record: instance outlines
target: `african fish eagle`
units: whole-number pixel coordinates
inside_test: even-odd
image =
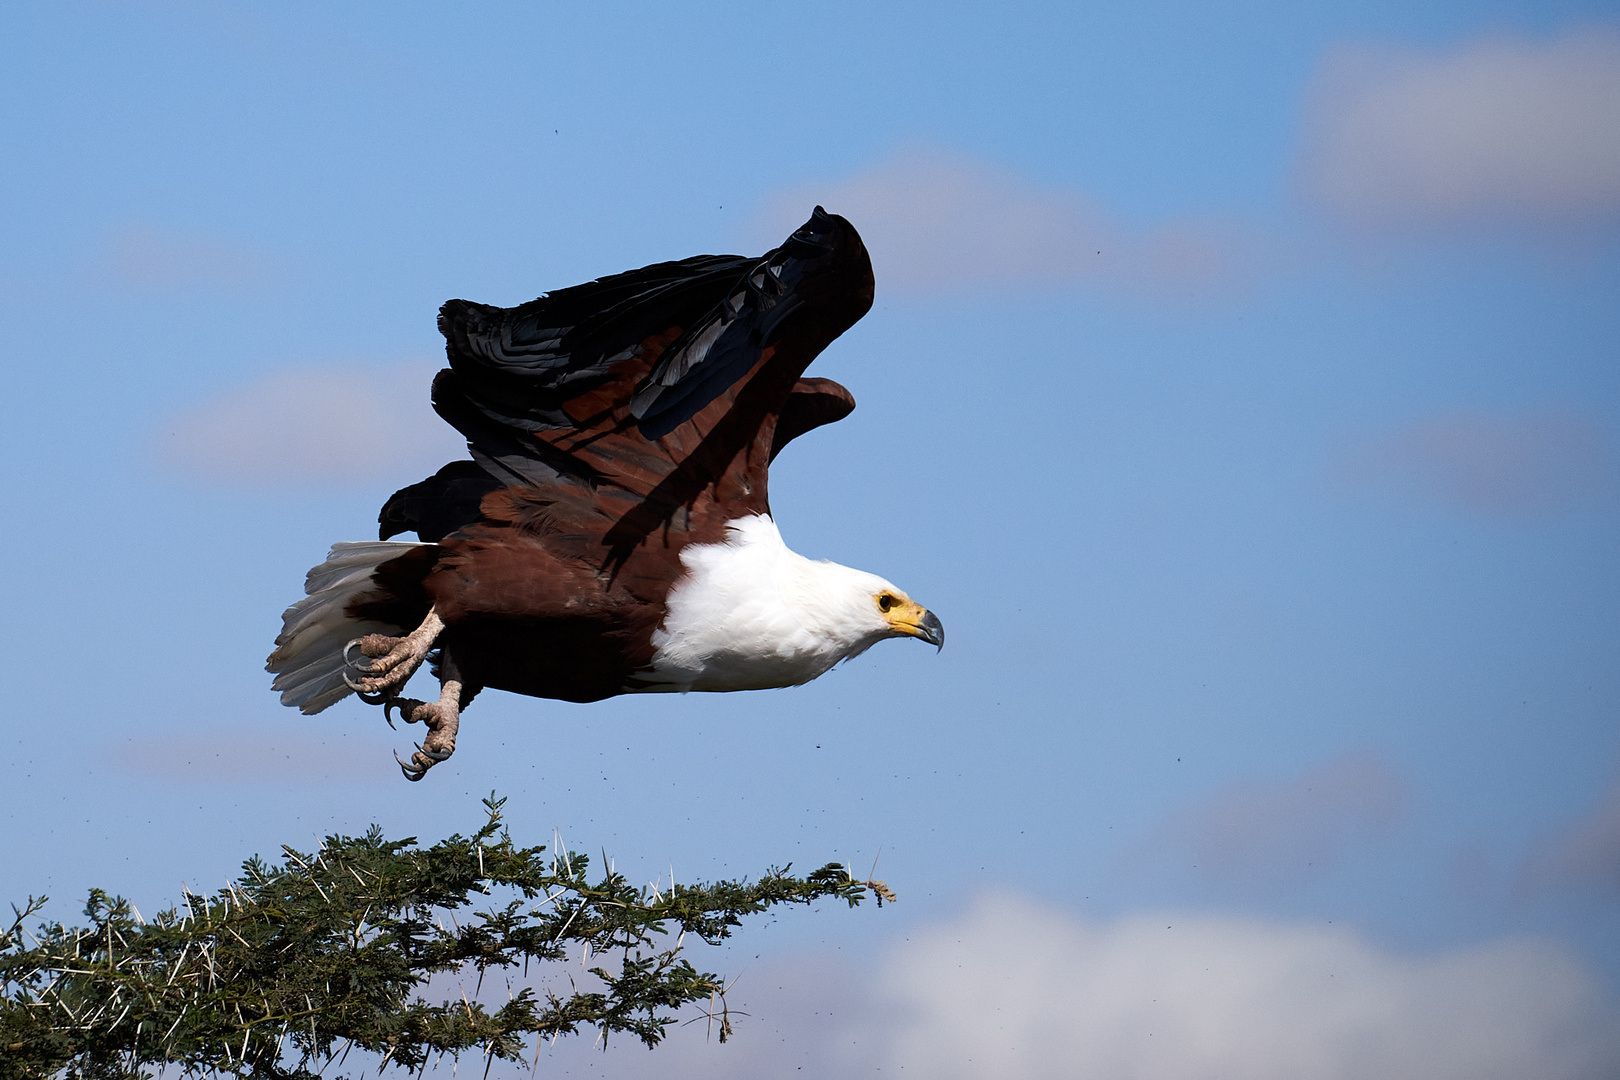
[[[433,379],[432,402],[440,416],[466,436],[471,455],[394,494],[380,510],[380,542],[338,543],[306,579],[306,596],[288,609],[268,665],[284,704],[315,714],[351,693],[426,727],[427,735],[402,770],[413,781],[453,753],[461,712],[482,687],[582,703],[625,693],[752,690],[804,684],[884,638],[910,637],[943,646],[941,620],[882,577],[794,553],[783,543],[767,500],[767,465],[792,438],[849,414],[853,396],[831,380],[800,378],[811,360],[871,307],[874,280],[867,251],[850,223],[817,207],[809,222],[764,257],[702,256],[655,265],[556,291],[511,309],[452,299],[438,315],[450,364]],[[441,686],[436,702],[401,697],[406,681],[429,659]],[[410,530],[420,543],[389,541]]]

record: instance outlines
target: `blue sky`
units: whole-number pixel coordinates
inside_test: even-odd
[[[983,5],[366,5],[61,2],[11,5],[0,43],[0,301],[6,315],[3,502],[13,549],[0,664],[13,749],[0,767],[0,900],[48,891],[66,918],[93,884],[155,909],[225,879],[245,857],[368,826],[431,838],[477,824],[481,794],[505,793],[514,829],[684,879],[876,857],[899,905],[784,918],[701,960],[733,973],[752,1016],[724,1049],[689,1030],[662,1054],[674,1075],[851,1074],[904,1065],[940,1076],[1354,1076],[1605,1076],[1620,1056],[1620,157],[1620,10],[1580,3]],[[400,780],[389,750],[408,744],[353,700],[311,719],[278,706],[262,667],[283,610],[332,541],[370,538],[381,500],[461,451],[426,406],[444,298],[503,303],[664,258],[772,247],[817,201],[853,220],[873,250],[877,306],[815,364],[861,402],[850,419],[798,441],[773,468],[772,503],[790,546],[888,576],[943,617],[945,653],[890,642],[801,690],[568,705],[487,693],[469,710],[456,756],[417,786]],[[1147,1029],[1095,1020],[1098,1002],[1160,1002],[1168,985],[1187,988]],[[628,1046],[601,1057],[556,1050],[559,1072],[618,1076],[646,1066]],[[1146,932],[1165,914],[1187,934],[1170,949]],[[1317,986],[1325,969],[1355,973],[1343,999]]]

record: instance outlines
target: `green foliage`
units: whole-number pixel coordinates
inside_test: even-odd
[[[187,892],[183,906],[144,921],[126,900],[91,891],[84,928],[46,922],[31,935],[22,926],[45,902],[31,898],[0,941],[0,1078],[132,1078],[152,1075],[146,1066],[175,1065],[184,1071],[261,1078],[308,1078],[355,1046],[383,1056],[384,1063],[415,1070],[436,1057],[477,1050],[486,1060],[525,1060],[527,1043],[593,1029],[603,1037],[626,1032],[653,1047],[684,1006],[704,1001],[724,1040],[730,1031],[720,977],[699,971],[680,955],[685,934],[713,943],[727,938],[743,917],[783,904],[805,904],[832,896],[855,906],[871,891],[881,902],[894,897],[881,882],[856,882],[845,867],[832,863],[802,878],[771,868],[757,881],[635,888],[606,865],[590,883],[587,856],[513,844],[494,797],[485,800],[489,820],[475,833],[421,848],[414,839],[386,841],[376,827],[361,838],[332,836],[312,855],[285,848],[283,864],[248,860],[239,879],[210,898]],[[488,972],[570,957],[603,958],[591,971],[600,987],[560,994],[524,987],[495,1010],[465,996],[432,1006],[417,991],[437,972]],[[498,889],[512,900],[474,913],[455,913]]]

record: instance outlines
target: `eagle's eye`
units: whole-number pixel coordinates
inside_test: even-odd
[[[881,612],[885,613],[889,612],[896,602],[896,598],[890,594],[884,593],[879,596],[877,601]]]

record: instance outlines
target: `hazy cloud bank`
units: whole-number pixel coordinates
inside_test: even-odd
[[[1308,196],[1346,222],[1384,226],[1409,226],[1499,223],[1572,225],[1620,221],[1620,30],[1594,26],[1545,41],[1502,34],[1480,38],[1449,50],[1431,52],[1390,47],[1344,47],[1330,54],[1321,67],[1309,112],[1301,179]]]
[[[1192,296],[1229,289],[1253,268],[1247,235],[1229,222],[1187,219],[1143,230],[1125,225],[1080,190],[1038,184],[992,163],[933,148],[910,148],[846,179],[792,188],[771,197],[757,219],[757,239],[772,244],[801,223],[810,207],[818,203],[856,223],[871,252],[880,288],[916,292],[989,287],[1087,287],[1174,296]]]
[[[1587,812],[1539,845],[1526,861],[1520,882],[1534,892],[1570,890],[1595,894],[1611,900],[1620,896],[1620,775],[1616,775]]]
[[[144,289],[163,290],[189,286],[232,287],[254,284],[271,276],[272,264],[264,256],[222,237],[197,233],[183,233],[143,226],[122,229],[110,239],[103,256],[105,267],[120,284]]]
[[[465,441],[432,411],[428,393],[436,364],[424,362],[372,367],[357,366],[292,368],[268,372],[250,383],[175,415],[159,432],[156,449],[164,464],[211,483],[253,486],[334,486],[381,482],[410,483],[454,458],[466,457]]]
[[[322,734],[310,728],[302,730],[296,721],[277,725],[275,730],[216,730],[150,735],[122,740],[103,747],[103,755],[123,771],[149,779],[171,783],[228,784],[326,782],[349,784],[359,781],[393,781],[398,775],[387,743],[370,740],[350,740],[336,732]]]
[[[1614,454],[1605,426],[1596,418],[1572,409],[1545,408],[1518,413],[1460,412],[1416,419],[1366,444],[1346,462],[1343,474],[1351,487],[1386,491],[1476,516],[1511,519],[1558,511],[1613,490],[1616,477]]]
[[[1173,852],[1197,875],[1223,881],[1299,882],[1331,872],[1354,846],[1390,834],[1408,818],[1413,796],[1404,776],[1382,756],[1366,750],[1342,754],[1287,780],[1275,782],[1248,781],[1231,784],[1175,814],[1129,854],[1134,863]]]

